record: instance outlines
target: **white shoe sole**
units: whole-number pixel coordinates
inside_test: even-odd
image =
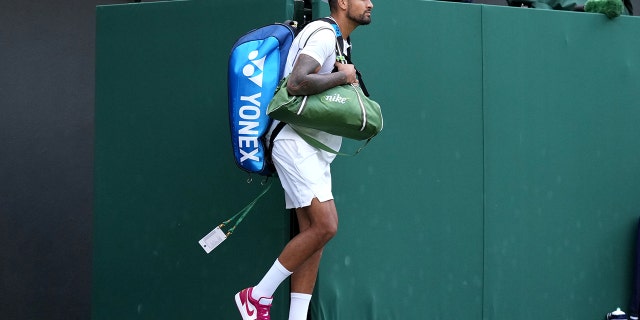
[[[245,308],[242,304],[240,296],[240,292],[235,295],[235,299],[236,305],[241,315],[243,320],[254,320],[257,318],[251,318],[246,312]]]

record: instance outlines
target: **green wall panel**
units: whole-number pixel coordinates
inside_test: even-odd
[[[619,305],[626,310],[629,295],[635,231],[640,210],[640,144],[638,128],[640,121],[640,70],[638,41],[640,21],[634,18],[607,19],[603,16],[562,12],[546,12],[486,6],[483,11],[484,57],[484,89],[486,187],[485,236],[485,319],[599,319]]]
[[[282,191],[276,187],[261,201],[232,237],[208,256],[196,242],[216,225],[242,208],[263,189],[259,182],[246,184],[247,176],[233,164],[227,116],[226,71],[229,50],[236,39],[246,31],[259,25],[282,19],[280,1],[250,2],[255,11],[246,12],[248,1],[223,2],[187,1],[98,7],[97,13],[97,58],[95,186],[94,257],[92,319],[230,319],[237,316],[233,299],[235,292],[256,282],[273,262],[288,237],[288,215],[283,209]],[[287,303],[273,307],[274,318],[283,318],[288,312]],[[278,300],[287,301],[287,286],[276,295]]]
[[[340,231],[325,252],[311,312],[314,319],[386,319],[463,317],[473,319],[566,319],[599,318],[617,306],[627,307],[634,242],[640,204],[638,123],[640,119],[640,60],[637,56],[640,20],[631,16],[610,20],[598,15],[441,2],[400,0],[375,3],[373,23],[353,32],[354,57],[374,98],[384,108],[385,128],[359,156],[338,158],[334,165],[334,193],[340,217]],[[232,160],[227,117],[226,70],[229,48],[246,31],[265,24],[286,19],[287,0],[222,2],[197,0],[99,7],[97,11],[96,125],[93,302],[93,319],[238,319],[232,297],[236,291],[260,279],[289,237],[287,213],[283,210],[282,191],[276,186],[257,206],[233,236],[208,256],[196,242],[215,225],[240,209],[264,188],[257,182],[250,184]],[[277,292],[272,319],[286,319],[288,294],[286,286]],[[327,15],[327,5],[315,0],[314,15]],[[359,144],[348,141],[345,150],[355,150]]]
[[[419,2],[379,2],[374,3],[373,24],[358,28],[352,35],[354,60],[361,70],[372,97],[381,103],[385,119],[385,128],[357,157],[336,159],[333,167],[334,193],[340,218],[340,231],[324,253],[314,308],[314,319],[405,319],[410,318],[443,319],[451,317],[451,310],[455,310],[455,317],[480,319],[482,309],[482,160],[482,88],[480,6],[462,5],[453,10],[448,4]],[[348,143],[345,149],[355,149],[356,143]]]

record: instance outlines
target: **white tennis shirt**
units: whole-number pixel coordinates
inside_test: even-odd
[[[293,41],[287,58],[287,62],[285,67],[284,76],[289,75],[299,54],[305,54],[315,59],[321,66],[318,74],[327,74],[333,71],[336,58],[335,50],[336,40],[336,34],[331,24],[318,20],[310,23],[299,33]],[[298,127],[298,129],[323,143],[334,150],[338,151],[342,142],[342,137],[334,135],[321,131],[309,128],[302,128]],[[290,126],[285,126],[274,140],[287,139],[303,140]],[[344,40],[344,50],[347,51],[348,45]],[[329,158],[333,158],[336,155],[326,153]],[[271,128],[272,130],[275,126],[275,122]]]

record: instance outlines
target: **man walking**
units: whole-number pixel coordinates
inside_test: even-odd
[[[288,124],[275,136],[272,157],[285,194],[286,209],[294,208],[298,220],[300,233],[290,240],[272,266],[257,285],[245,289],[236,294],[235,299],[243,320],[268,320],[273,294],[282,282],[291,276],[291,299],[289,320],[306,320],[308,308],[317,277],[318,269],[324,246],[337,233],[338,217],[331,190],[331,180],[330,165],[335,155],[308,145]],[[344,64],[336,62],[336,35],[342,35],[342,39],[348,39],[352,31],[361,25],[368,25],[371,21],[371,11],[373,7],[371,0],[328,0],[332,19],[338,27],[334,29],[331,23],[319,20],[309,23],[294,40],[290,49],[284,75],[290,74],[287,89],[291,95],[312,95],[343,84],[358,83],[355,67],[351,64]],[[342,137],[307,128],[297,128],[336,151],[340,149]],[[344,41],[343,48],[346,53],[350,44]]]

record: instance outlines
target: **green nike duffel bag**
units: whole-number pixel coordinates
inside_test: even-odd
[[[364,140],[371,139],[383,129],[383,121],[381,109],[378,103],[366,97],[360,87],[352,84],[338,86],[318,94],[309,96],[290,96],[286,88],[288,76],[279,83],[275,94],[268,107],[267,114],[272,118],[297,126],[312,128],[336,135],[356,140]]]

